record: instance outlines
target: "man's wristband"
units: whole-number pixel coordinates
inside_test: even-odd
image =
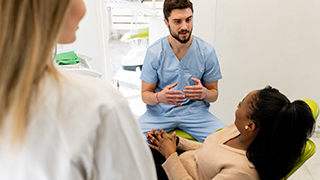
[[[160,92],[156,93],[156,98],[158,103],[160,103],[158,96],[159,93]]]

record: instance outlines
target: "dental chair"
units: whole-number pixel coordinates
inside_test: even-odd
[[[302,153],[302,155],[300,159],[296,162],[294,168],[283,178],[280,180],[285,180],[287,179],[303,165],[315,152],[316,150],[316,146],[313,142],[311,139],[307,140],[306,145]],[[308,104],[311,109],[315,122],[319,114],[319,108],[317,104],[312,100],[307,99],[303,99],[301,100]],[[175,129],[175,130],[169,132],[169,134],[171,134],[175,131],[177,136],[190,140],[198,142],[197,140],[190,135],[184,131],[179,129]],[[223,128],[216,130],[218,131],[222,129]]]
[[[303,165],[315,152],[316,150],[316,146],[313,142],[313,141],[309,139],[306,143],[306,145],[302,153],[302,155],[300,159],[296,162],[294,168],[281,180],[285,180],[287,179]],[[302,99],[302,101],[306,102],[309,106],[311,110],[315,121],[317,120],[319,113],[319,108],[317,104],[312,100],[306,99]]]

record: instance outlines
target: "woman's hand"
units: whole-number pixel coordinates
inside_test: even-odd
[[[149,144],[150,147],[160,152],[166,159],[172,154],[175,152],[176,152],[177,147],[176,146],[177,137],[176,136],[176,132],[175,132],[171,135],[170,135],[163,131],[164,130],[160,128],[160,131],[157,131],[154,129],[146,134]]]

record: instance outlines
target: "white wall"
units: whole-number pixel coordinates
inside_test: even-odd
[[[194,14],[194,21],[193,34],[203,39],[207,42],[212,45],[214,45],[215,28],[216,20],[216,7],[217,1],[215,0],[191,0],[193,4]]]
[[[320,75],[320,1],[316,0],[205,0],[193,0],[194,8],[194,34],[202,38],[215,47],[220,62],[223,79],[219,81],[220,96],[217,102],[212,104],[211,111],[226,124],[232,123],[234,119],[234,112],[239,101],[251,90],[263,88],[267,85],[271,85],[279,89],[292,100],[304,98],[312,99],[320,105],[320,87],[319,83]],[[77,41],[70,45],[80,52],[86,53],[94,58],[91,64],[94,69],[100,72],[109,68],[104,64],[107,60],[107,37],[105,37],[104,30],[100,31],[106,21],[101,19],[100,14],[104,14],[104,0],[84,0],[87,7],[87,13],[80,25]],[[108,69],[103,76],[108,77]]]
[[[215,34],[215,46],[221,67],[223,79],[219,81],[220,96],[217,102],[212,104],[211,111],[226,124],[234,122],[234,112],[239,101],[250,91],[256,89],[260,89],[268,85],[278,88],[282,92],[291,100],[305,98],[315,100],[320,106],[320,86],[319,82],[320,78],[320,1],[316,0],[235,0],[217,0],[217,12]],[[204,21],[200,28],[206,28],[212,24],[204,16],[200,19]]]
[[[107,61],[108,61],[108,55],[107,57],[108,52],[107,43],[108,36],[105,28],[107,23],[106,18],[105,0],[84,0],[87,10],[85,17],[82,20],[79,25],[79,28],[77,32],[77,39],[73,44],[63,45],[63,49],[75,49],[76,52],[87,54],[93,58],[92,61],[89,62],[92,68],[93,69],[101,73],[103,79],[108,80],[110,79],[109,74],[109,69]]]

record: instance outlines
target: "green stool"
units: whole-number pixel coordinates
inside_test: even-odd
[[[185,139],[192,140],[190,141],[200,142],[198,141],[193,137],[184,131],[178,128],[176,129],[175,129],[172,131],[168,132],[168,134],[173,135],[171,134],[175,131],[176,132],[176,136],[181,137]],[[219,128],[221,129],[216,130],[216,132],[221,130],[224,128]]]
[[[176,128],[178,129],[174,129],[173,131],[168,132],[168,134],[172,135],[173,132],[176,132],[176,136],[181,137],[185,139],[187,139],[193,141],[198,142],[196,139],[184,131],[180,129]]]

